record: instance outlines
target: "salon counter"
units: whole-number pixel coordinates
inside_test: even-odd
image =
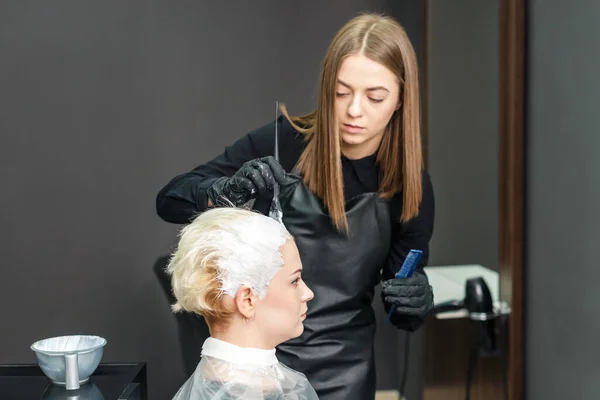
[[[0,399],[21,400],[31,399],[58,400],[68,399],[87,400],[143,400],[147,398],[146,363],[117,363],[115,364],[100,364],[88,382],[76,390],[67,391],[62,387],[53,384],[43,373],[37,364],[0,365]]]
[[[429,318],[424,326],[425,334],[425,370],[423,400],[465,400],[468,372],[472,372],[470,391],[472,399],[499,400],[504,399],[505,383],[503,350],[495,354],[479,354],[471,368],[469,361],[469,357],[473,340],[473,324],[466,309],[438,314]],[[433,266],[425,268],[434,292],[435,306],[448,301],[461,300],[465,298],[465,285],[468,279],[481,277],[486,281],[491,293],[495,311],[504,314],[511,312],[508,306],[499,300],[499,276],[497,272],[479,265],[456,265],[454,266]],[[501,321],[496,325],[497,339],[501,348],[505,347],[504,325]]]

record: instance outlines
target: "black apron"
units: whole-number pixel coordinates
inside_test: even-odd
[[[349,199],[345,205],[350,234],[346,236],[338,232],[324,209],[322,201],[310,192],[299,176],[290,174],[290,183],[282,186],[280,195],[284,224],[295,239],[303,265],[302,278],[314,293],[314,299],[310,301],[303,335],[277,346],[277,357],[284,364],[305,374],[321,400],[365,400],[374,399],[376,391],[374,353],[375,315],[372,306],[375,286],[379,283],[381,269],[387,259],[390,248],[392,227],[389,202],[380,198],[376,193],[367,193]]]

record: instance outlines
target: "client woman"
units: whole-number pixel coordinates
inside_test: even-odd
[[[175,395],[175,399],[236,399],[253,400],[274,399],[315,400],[317,395],[304,375],[278,362],[275,347],[281,343],[301,335],[307,310],[307,302],[313,298],[313,293],[301,279],[302,266],[297,247],[285,227],[272,219],[251,211],[230,207],[207,210],[182,229],[179,242],[167,268],[172,280],[173,293],[177,301],[173,306],[174,312],[185,311],[198,313],[205,318],[211,335],[203,344],[201,360],[195,372]]]

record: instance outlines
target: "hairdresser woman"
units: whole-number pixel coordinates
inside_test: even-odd
[[[302,335],[279,346],[277,350],[281,362],[306,374],[322,400],[367,400],[375,397],[375,373],[374,354],[375,316],[371,305],[375,286],[382,280],[382,296],[386,309],[396,306],[391,322],[402,330],[415,331],[432,308],[433,294],[423,269],[428,257],[428,244],[433,231],[434,199],[431,182],[423,167],[419,122],[419,91],[415,53],[402,27],[392,18],[365,13],[349,21],[333,39],[324,61],[317,109],[309,115],[292,118],[283,107],[284,117],[248,133],[212,160],[172,179],[157,195],[157,212],[166,222],[187,223],[196,213],[229,203],[240,206],[255,198],[254,207],[267,215],[275,183],[279,183],[284,224],[296,240],[304,267],[303,279],[314,292]],[[422,250],[424,255],[415,273],[408,279],[393,279],[410,249]],[[273,159],[275,124],[278,124],[280,161]]]

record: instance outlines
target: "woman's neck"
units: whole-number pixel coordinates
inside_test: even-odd
[[[226,329],[210,334],[213,338],[244,348],[252,348],[266,350],[271,350],[275,348],[276,344],[271,343],[267,338],[256,329],[252,321],[246,322],[233,321]]]

